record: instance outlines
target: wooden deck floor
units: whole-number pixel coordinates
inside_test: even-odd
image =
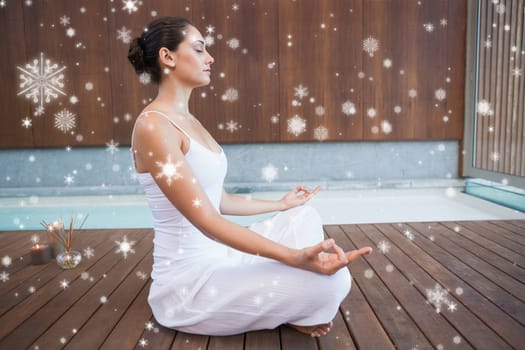
[[[331,334],[315,340],[283,325],[277,329],[254,332],[228,337],[212,337],[191,335],[164,328],[155,323],[146,300],[149,286],[152,261],[152,229],[90,230],[77,234],[75,246],[79,250],[89,247],[94,248],[94,258],[84,258],[79,268],[63,271],[52,261],[46,265],[32,266],[29,259],[30,236],[36,232],[0,232],[0,257],[8,256],[13,260],[8,267],[4,258],[0,270],[0,349],[134,349],[285,349],[473,349],[524,349],[525,338],[525,221],[496,221],[492,222],[460,222],[325,226],[326,233],[346,249],[367,245],[376,247],[374,254],[352,264],[353,285],[351,292],[342,304]],[[126,258],[115,250],[124,237],[136,244]],[[60,285],[67,282],[67,289]]]

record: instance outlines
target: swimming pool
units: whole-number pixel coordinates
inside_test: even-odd
[[[462,193],[462,188],[442,188],[390,189],[338,190],[322,191],[308,203],[318,210],[325,224],[449,221],[478,220],[500,220],[525,219],[525,213],[514,210]],[[22,198],[0,198],[0,230],[42,230],[41,221],[52,222],[61,217],[67,223],[72,215],[76,216],[79,224],[84,216],[89,215],[83,228],[143,228],[152,227],[152,218],[144,195],[103,195],[97,196],[28,197]],[[228,216],[229,219],[243,225],[248,225],[271,215],[264,214],[255,216],[241,217]],[[250,194],[253,198],[279,199],[285,192],[257,192]]]

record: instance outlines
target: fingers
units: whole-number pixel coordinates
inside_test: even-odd
[[[363,256],[364,255],[370,254],[373,250],[371,247],[364,247],[357,250],[354,250],[346,253],[346,258],[347,256],[348,263],[350,263]]]

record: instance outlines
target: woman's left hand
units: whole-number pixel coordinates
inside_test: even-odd
[[[316,193],[320,191],[320,186],[315,187],[312,191],[308,190],[307,188],[302,185],[299,185],[293,190],[288,193],[280,200],[284,205],[284,209],[289,209],[301,205],[305,203],[313,197]]]

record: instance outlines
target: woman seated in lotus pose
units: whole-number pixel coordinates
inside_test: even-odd
[[[138,74],[148,74],[158,86],[158,94],[136,119],[132,137],[132,153],[138,178],[144,189],[154,219],[153,282],[149,291],[148,302],[157,321],[163,326],[190,333],[212,335],[231,335],[259,329],[272,329],[284,323],[310,336],[321,336],[328,332],[340,304],[351,288],[351,277],[346,266],[360,256],[372,252],[369,247],[345,253],[332,239],[325,240],[319,214],[311,207],[304,205],[319,189],[309,190],[300,185],[277,201],[249,199],[224,192],[223,183],[227,168],[227,159],[222,149],[195,116],[190,113],[188,103],[192,90],[210,83],[211,66],[214,60],[207,50],[201,33],[185,18],[165,17],[153,21],[130,45],[128,57]],[[251,215],[275,211],[279,213],[247,228],[226,220],[222,215]]]

